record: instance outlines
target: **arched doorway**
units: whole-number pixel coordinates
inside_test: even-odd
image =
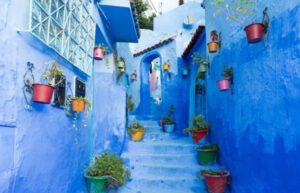
[[[143,118],[145,119],[156,120],[160,119],[161,105],[162,101],[161,86],[161,66],[162,60],[160,55],[158,52],[154,51],[147,54],[142,58],[140,65],[140,78],[141,82],[140,93],[141,100],[140,105],[140,112]]]

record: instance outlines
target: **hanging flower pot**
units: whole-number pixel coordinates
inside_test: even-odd
[[[244,28],[245,31],[247,36],[248,43],[256,43],[262,40],[263,38],[263,33],[264,35],[263,29],[264,31],[264,25],[261,23],[253,23],[249,25]]]
[[[163,65],[163,69],[164,71],[168,71],[170,67],[171,66],[167,63],[164,63]]]
[[[137,75],[136,71],[132,73],[130,77],[131,77],[131,81],[136,81],[137,79]]]
[[[123,67],[124,68],[120,68],[120,72],[125,72],[125,68]]]
[[[209,130],[199,130],[201,131],[193,132],[192,133],[192,137],[195,144],[198,144],[199,143],[201,139],[205,137],[208,131]]]
[[[34,85],[33,83],[33,96],[32,100],[37,103],[50,104],[52,97],[54,89],[54,87],[50,85],[44,84],[35,83]]]
[[[202,72],[206,72],[207,70],[207,66],[204,64],[200,64],[199,67],[199,71]]]
[[[94,50],[94,59],[98,60],[102,60],[104,58],[105,50],[101,47],[95,47]]]
[[[124,68],[125,68],[125,59],[122,57],[121,56],[118,62],[118,68],[121,68],[119,69]]]
[[[185,67],[182,71],[182,75],[185,76],[187,76],[189,72],[190,71],[186,68]]]
[[[197,149],[198,155],[198,161],[200,165],[211,165],[215,164],[216,154],[218,150],[218,145],[214,144],[215,145],[208,145],[202,146]]]
[[[205,183],[207,187],[209,193],[224,193],[225,191],[226,186],[228,179],[228,178],[230,174],[228,171],[215,171],[205,170],[201,172],[205,179]]]
[[[85,100],[82,98],[74,98],[71,103],[72,105],[72,110],[76,112],[83,112],[85,109]]]
[[[210,53],[214,53],[218,51],[218,42],[213,42],[215,41],[211,42],[207,44],[208,46],[208,50]]]
[[[227,79],[221,79],[223,80],[219,80],[218,83],[218,87],[220,91],[225,91],[230,89],[230,81]]]

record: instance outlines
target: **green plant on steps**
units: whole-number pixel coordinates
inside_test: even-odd
[[[129,112],[132,112],[135,106],[135,105],[133,101],[132,96],[128,96],[127,101],[127,108]]]
[[[108,179],[108,184],[109,188],[116,188],[122,186],[126,183],[127,179],[130,178],[130,172],[125,166],[123,160],[119,157],[113,154],[106,152],[105,152],[95,158],[94,163],[90,166],[88,168],[86,174],[86,176],[95,177],[107,177]]]
[[[131,134],[135,133],[139,131],[145,131],[146,130],[138,121],[134,121],[132,124],[127,127],[128,128],[128,132]]]
[[[169,111],[168,115],[163,118],[162,121],[162,125],[168,125],[175,124],[175,122],[173,118],[173,114],[175,110],[175,109],[174,105],[171,105],[169,109]]]
[[[183,130],[184,135],[185,134],[197,132],[202,131],[206,131],[210,129],[210,124],[206,121],[205,120],[203,115],[199,115],[193,118],[193,126],[189,128]]]

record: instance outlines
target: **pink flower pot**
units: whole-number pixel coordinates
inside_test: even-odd
[[[94,59],[98,60],[102,60],[104,56],[104,52],[102,48],[100,48],[96,47],[95,49],[94,47]]]
[[[224,91],[229,90],[230,86],[230,81],[227,79],[222,79],[224,80],[219,80],[218,82],[218,86],[220,91]]]

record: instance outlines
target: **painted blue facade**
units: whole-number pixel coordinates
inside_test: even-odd
[[[121,86],[117,84],[113,73],[114,67],[112,54],[108,55],[108,63],[96,61],[93,75],[89,77],[52,52],[46,47],[19,34],[17,30],[24,30],[28,22],[29,1],[20,2],[16,0],[5,0],[0,2],[0,44],[1,52],[0,67],[1,71],[0,76],[1,88],[0,99],[0,150],[1,154],[0,163],[0,193],[36,193],[48,192],[67,193],[86,192],[83,175],[91,157],[105,150],[109,150],[117,154],[121,153],[124,143],[126,116],[126,92]],[[26,65],[29,60],[35,66],[34,70],[35,80],[39,82],[39,77],[45,68],[44,63],[57,59],[67,78],[73,85],[75,76],[87,82],[87,96],[93,103],[93,109],[88,113],[87,127],[79,127],[78,132],[78,145],[75,141],[75,131],[72,125],[72,117],[67,117],[64,109],[56,108],[50,105],[32,104],[32,110],[25,109],[26,103],[22,91],[24,83],[23,76],[26,70]],[[96,43],[104,43],[112,49],[115,45],[108,31],[104,29],[96,6],[92,5],[91,10],[96,23],[100,26],[96,38]]]
[[[263,42],[251,45],[247,43],[245,32],[231,21],[224,22],[225,16],[213,17],[214,8],[207,3],[206,8],[206,34],[215,29],[223,34],[222,48],[218,54],[210,54],[211,60],[211,71],[207,79],[208,95],[208,117],[212,125],[211,140],[219,143],[221,151],[220,156],[220,161],[232,174],[231,190],[235,193],[264,193],[268,192],[277,193],[298,192],[300,187],[299,182],[299,176],[300,166],[296,163],[300,158],[299,123],[299,87],[300,83],[299,64],[299,47],[300,41],[299,37],[300,27],[299,23],[300,13],[300,3],[296,1],[283,2],[279,1],[259,1],[256,5],[257,16],[256,21],[262,21],[262,11],[266,5],[269,9],[270,23],[270,31],[265,46]],[[234,96],[227,92],[218,91],[216,81],[221,78],[221,72],[223,64],[234,67]],[[246,18],[244,23],[248,23],[250,18]],[[211,37],[206,37],[208,43]]]

